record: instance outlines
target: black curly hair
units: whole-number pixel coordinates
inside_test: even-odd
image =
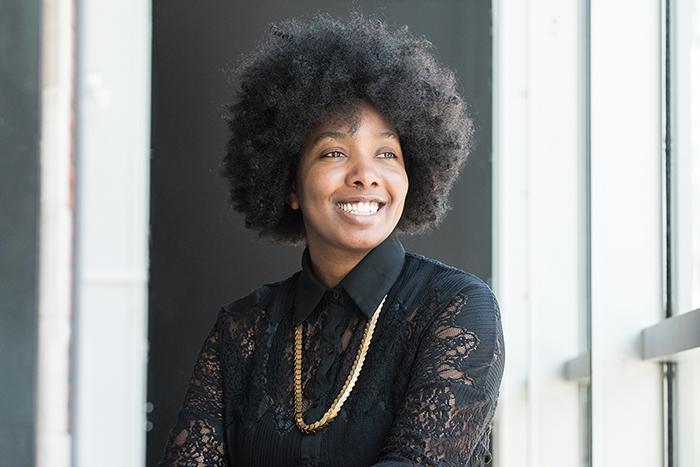
[[[398,133],[404,156],[409,185],[404,211],[397,227],[401,232],[418,233],[439,224],[448,209],[448,194],[469,153],[473,124],[468,117],[453,73],[438,64],[431,53],[432,43],[409,33],[406,27],[392,31],[383,21],[354,12],[344,21],[319,13],[308,21],[293,19],[273,25],[267,38],[232,71],[237,85],[235,101],[228,106],[228,123],[230,137],[220,173],[228,180],[233,208],[245,215],[245,226],[270,239],[295,243],[305,239],[302,214],[288,205],[289,186],[294,181],[301,149],[308,132],[318,123],[344,110],[356,109],[359,102],[369,103],[392,124]]]

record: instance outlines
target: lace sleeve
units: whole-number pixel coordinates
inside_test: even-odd
[[[495,410],[503,368],[503,342],[499,308],[491,290],[485,284],[467,286],[439,313],[426,331],[419,346],[407,391],[380,454],[379,466],[410,464],[452,466],[477,466],[490,461],[489,444],[490,425]]]
[[[222,377],[219,356],[219,330],[224,314],[220,313],[217,322],[205,340],[199,353],[183,404],[175,425],[172,429],[161,460],[159,467],[214,467],[227,465],[224,449],[223,406],[223,396]]]

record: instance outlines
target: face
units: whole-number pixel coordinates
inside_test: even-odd
[[[408,188],[408,179],[398,135],[392,126],[371,106],[363,103],[358,110],[358,125],[351,130],[346,123],[340,123],[329,120],[315,127],[308,135],[301,154],[295,183],[290,192],[290,204],[292,208],[301,210],[305,226],[307,242],[311,251],[324,250],[324,254],[364,254],[378,245],[391,234],[401,217]]]

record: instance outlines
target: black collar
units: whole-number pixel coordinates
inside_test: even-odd
[[[368,253],[342,280],[335,289],[340,288],[346,292],[369,320],[383,298],[388,292],[398,277],[403,267],[405,255],[404,247],[392,233],[388,238]],[[302,258],[302,270],[299,276],[294,304],[294,321],[296,326],[304,321],[316,307],[326,292],[334,290],[325,286],[313,275],[308,248],[305,248]]]

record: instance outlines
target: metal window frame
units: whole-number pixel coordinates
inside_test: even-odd
[[[642,346],[642,360],[666,362],[675,361],[686,352],[700,348],[700,308],[692,311],[673,316],[645,329],[641,332]]]

